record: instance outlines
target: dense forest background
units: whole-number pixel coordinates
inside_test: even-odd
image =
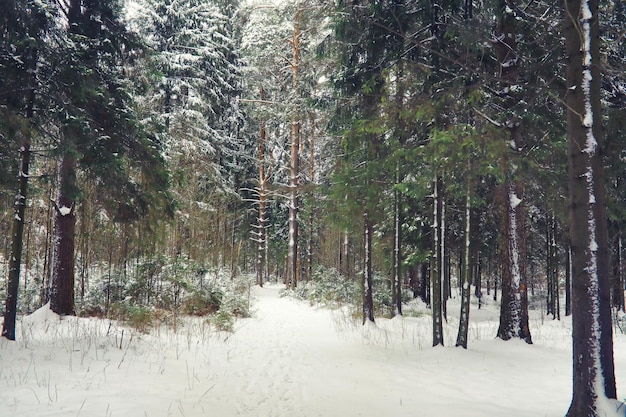
[[[321,1],[247,2],[212,0],[55,1],[4,1],[0,99],[1,164],[0,213],[3,277],[10,277],[16,233],[21,233],[19,312],[31,312],[59,293],[70,291],[76,305],[60,307],[79,314],[107,314],[124,299],[138,305],[178,308],[190,297],[204,306],[219,304],[205,280],[206,273],[233,278],[254,272],[257,284],[276,279],[295,289],[311,280],[332,279],[362,284],[363,316],[373,321],[376,315],[402,314],[402,301],[415,296],[434,306],[435,320],[445,319],[447,298],[522,297],[523,302],[556,318],[571,312],[568,207],[565,58],[562,7],[548,2],[470,1]],[[609,0],[600,4],[603,141],[601,152],[604,167],[613,307],[623,311],[626,150],[625,4]],[[72,273],[69,290],[50,285],[52,276]],[[502,324],[498,336],[531,338]],[[8,284],[0,286],[0,299],[6,300]]]

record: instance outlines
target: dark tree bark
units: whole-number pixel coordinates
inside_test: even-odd
[[[26,202],[28,186],[29,165],[31,153],[30,148],[30,142],[27,137],[24,141],[20,150],[21,158],[20,171],[18,177],[18,193],[15,199],[14,215],[12,231],[12,239],[11,254],[9,260],[9,271],[7,295],[2,334],[5,337],[10,340],[15,340],[15,333],[20,273],[23,243],[23,237]]]
[[[469,181],[466,193],[465,228],[463,252],[460,277],[461,287],[461,301],[459,327],[457,338],[456,345],[467,349],[469,324],[470,303],[471,285],[471,273],[472,269],[471,260],[471,240],[470,238],[472,218],[471,220],[470,194]]]
[[[621,230],[618,226],[612,241],[612,249],[613,253],[612,260],[612,307],[617,310],[621,311],[625,311],[623,267],[622,252],[622,237]]]
[[[430,274],[429,263],[423,262],[420,266],[420,282],[419,280],[420,286],[419,291],[420,297],[424,303],[430,306],[431,305],[430,280]]]
[[[566,253],[565,270],[565,316],[571,316],[571,289],[572,291],[571,284],[571,250],[568,244]]]
[[[556,240],[556,218],[551,212],[547,217],[546,250],[546,271],[548,288],[547,297],[547,314],[552,314],[553,319],[560,319],[559,279],[558,274],[558,251]]]
[[[16,47],[12,54],[20,57],[21,64],[13,68],[14,80],[4,80],[16,90],[4,100],[1,107],[9,110],[8,118],[15,117],[16,123],[11,130],[15,129],[15,137],[21,140],[17,193],[15,198],[11,250],[9,257],[9,269],[2,336],[15,341],[15,331],[23,246],[26,202],[28,189],[29,169],[31,157],[31,134],[38,81],[37,66],[39,53],[39,44],[43,35],[46,17],[36,6],[26,11],[24,4],[11,1],[4,4],[3,17],[0,21],[4,33],[0,34],[0,47],[5,51]],[[10,74],[11,68],[7,68]]]
[[[598,11],[599,0],[565,0],[565,35],[567,90],[566,100],[568,144],[568,178],[570,202],[569,210],[572,275],[573,394],[567,417],[594,417],[604,415],[607,406],[615,406],[616,411],[621,405],[614,401],[608,401],[617,397],[614,367],[610,297],[610,277],[604,180],[601,150],[603,145],[600,91],[601,74],[600,67],[600,41]]]
[[[56,201],[54,220],[52,268],[50,302],[50,306],[53,312],[62,315],[74,315],[74,283],[75,279],[74,272],[75,222],[76,223],[74,198],[76,187],[76,161],[74,155],[70,152],[65,152],[58,168],[58,193]]]

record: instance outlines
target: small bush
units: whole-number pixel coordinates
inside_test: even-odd
[[[127,324],[137,330],[146,333],[153,326],[155,318],[154,314],[151,310],[146,307],[138,306],[131,306],[128,310]]]
[[[340,274],[336,269],[330,268],[318,267],[314,272],[311,281],[301,283],[292,294],[298,298],[305,299],[313,303],[328,306],[334,306],[355,303],[359,296],[360,292],[358,283],[347,279]]]
[[[197,316],[203,316],[216,313],[219,310],[222,303],[223,293],[218,290],[211,289],[211,290],[193,292],[190,296],[183,300],[181,311],[183,314]]]
[[[213,323],[216,329],[220,331],[233,332],[234,330],[234,324],[235,320],[233,316],[229,312],[225,310],[221,310],[214,316]]]
[[[119,302],[112,305],[111,308],[110,315],[120,321],[124,322],[131,327],[137,330],[146,333],[153,326],[156,319],[155,311],[143,306],[135,305],[124,302]]]

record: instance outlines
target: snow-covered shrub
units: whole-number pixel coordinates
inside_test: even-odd
[[[181,312],[186,315],[203,316],[216,313],[222,305],[223,293],[220,289],[208,288],[207,289],[195,290],[187,297],[183,300],[182,305]]]
[[[232,277],[230,271],[212,268],[182,259],[170,260],[161,256],[141,260],[124,274],[114,269],[109,272],[107,264],[101,269],[107,272],[92,277],[88,290],[82,300],[77,300],[77,313],[82,316],[107,317],[121,321],[141,331],[146,331],[158,323],[168,325],[177,323],[178,315],[213,316],[209,321],[222,330],[231,328],[236,317],[250,317],[251,288],[254,282],[254,277],[247,275]]]
[[[193,288],[192,279],[194,275],[194,268],[190,264],[180,260],[176,260],[175,262],[165,265],[160,272],[161,276],[161,285],[157,295],[157,307],[172,311],[179,311],[183,303],[183,300],[193,293]]]
[[[334,268],[319,266],[314,272],[311,280],[307,282],[301,282],[295,290],[284,290],[283,295],[290,295],[300,299],[306,300],[312,303],[332,307],[347,305],[360,307],[362,303],[362,284],[360,279],[352,280],[345,278]],[[391,285],[390,279],[379,274],[373,274],[373,297],[374,307],[377,315],[388,315],[393,308]],[[409,292],[403,291],[402,296],[404,302],[409,302],[412,298]],[[360,308],[357,308],[355,313],[360,315]]]
[[[358,283],[345,278],[334,268],[327,268],[319,265],[315,270],[310,281],[300,283],[293,295],[298,298],[305,299],[314,304],[321,304],[327,306],[335,306],[347,304],[354,304],[360,295],[360,291]]]
[[[228,312],[234,317],[244,318],[252,316],[250,307],[251,301],[251,288],[254,283],[254,277],[247,275],[242,275],[228,281],[222,288],[224,295],[220,308],[220,312]]]

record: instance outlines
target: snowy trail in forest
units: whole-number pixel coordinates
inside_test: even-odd
[[[257,290],[254,319],[240,321],[240,326],[228,342],[232,347],[228,359],[233,371],[226,371],[223,382],[241,384],[241,394],[236,400],[236,415],[268,417],[291,416],[312,416],[355,415],[355,409],[364,406],[351,401],[358,393],[352,392],[361,383],[365,384],[368,371],[364,375],[354,369],[354,358],[340,347],[342,334],[336,330],[337,314],[324,309],[315,309],[305,303],[279,297],[280,287],[271,286]],[[378,407],[377,400],[366,406],[370,413]],[[377,398],[379,385],[375,383],[370,389]],[[232,401],[227,390],[223,394],[223,401]],[[386,414],[381,407],[377,416]]]
[[[556,369],[547,369],[542,361],[535,364],[525,358],[532,353],[532,348],[517,342],[509,343],[507,348],[491,340],[484,349],[465,351],[458,349],[429,349],[428,344],[430,320],[380,319],[381,325],[363,328],[340,312],[314,308],[303,302],[278,297],[281,287],[270,286],[257,291],[256,313],[254,318],[240,322],[240,326],[228,342],[230,349],[220,365],[224,367],[220,385],[211,393],[216,406],[231,404],[216,415],[232,415],[272,417],[303,416],[414,416],[416,412],[425,416],[558,416],[568,400],[568,384],[554,389]],[[543,397],[551,391],[547,399],[556,413],[550,413],[545,400],[522,406],[514,400],[522,389]],[[566,371],[559,382],[567,382],[568,357],[561,352],[548,352]],[[539,383],[526,379],[528,369],[538,373],[533,376]],[[240,394],[234,399],[231,394],[234,386],[240,386]]]
[[[571,396],[571,337],[569,321],[542,321],[536,313],[530,323],[535,344],[530,346],[518,341],[502,342],[493,338],[497,325],[497,311],[486,309],[471,312],[470,349],[430,347],[432,322],[426,311],[419,317],[377,319],[377,325],[362,326],[344,310],[329,310],[279,295],[282,286],[254,288],[254,317],[237,321],[234,333],[216,332],[204,318],[182,319],[175,326],[159,326],[144,335],[107,320],[66,317],[61,320],[45,308],[19,321],[17,343],[0,339],[0,417],[16,416],[39,417],[351,417],[444,417],[448,416],[479,417],[559,417],[565,414]],[[618,388],[626,386],[626,336],[616,333],[615,345]],[[452,315],[444,329],[448,347],[456,334],[457,323]],[[459,307],[450,301],[450,312]]]

